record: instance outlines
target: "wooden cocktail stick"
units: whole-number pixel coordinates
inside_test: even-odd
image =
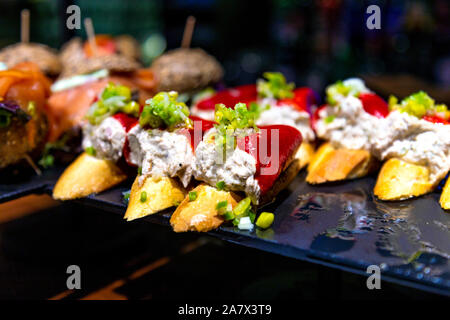
[[[84,24],[86,31],[89,43],[93,51],[95,57],[96,55],[97,57],[97,44],[95,38],[95,33],[93,25],[92,20],[91,18],[87,18],[85,19],[84,20]]]
[[[185,27],[183,35],[181,47],[184,48],[189,48],[191,43],[193,32],[196,20],[195,17],[191,16],[189,16],[186,21]]]
[[[24,43],[29,43],[29,27],[30,17],[30,13],[28,9],[23,9],[21,12],[21,42]]]

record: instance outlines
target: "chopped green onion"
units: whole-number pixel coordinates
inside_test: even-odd
[[[161,92],[157,94],[152,98],[147,100],[139,119],[139,122],[142,127],[149,126],[154,129],[163,126],[167,127],[170,130],[180,127],[185,127],[192,128],[192,121],[189,117],[189,110],[185,103],[177,101],[178,93],[174,91],[169,92]]]
[[[225,213],[227,209],[228,205],[228,201],[226,200],[222,201],[221,201],[217,203],[216,207],[217,213],[221,215]]]
[[[326,88],[326,100],[329,105],[336,105],[338,101],[339,97],[343,97],[352,96],[358,97],[361,92],[368,90],[365,86],[364,82],[362,80],[354,78],[355,79],[348,79],[344,81],[338,81],[331,85]]]
[[[234,226],[238,226],[240,222],[240,219],[238,218],[234,218],[233,222],[232,222]]]
[[[225,188],[225,183],[224,181],[220,181],[216,183],[216,188],[219,190],[224,190]]]
[[[130,197],[130,191],[126,191],[122,193],[124,201],[128,202]]]
[[[241,230],[252,230],[254,226],[249,217],[242,217],[239,222],[238,228]]]
[[[256,225],[261,228],[264,229],[265,229],[269,228],[272,224],[274,220],[274,214],[272,213],[266,212],[262,212],[258,218],[256,222]]]
[[[292,83],[287,83],[285,78],[283,74],[279,72],[264,72],[263,77],[268,80],[260,79],[257,82],[257,88],[258,96],[264,98],[284,99],[293,97],[293,90],[296,84]]]
[[[95,156],[96,154],[96,149],[95,151],[94,147],[90,146],[88,148],[87,146],[85,150],[86,152],[86,153],[92,156]]]
[[[405,112],[416,117],[420,119],[426,115],[433,116],[439,114],[440,117],[444,119],[450,119],[450,112],[445,104],[436,105],[434,100],[429,95],[422,91],[420,91],[409,96],[404,99],[399,103],[397,98],[393,96],[390,96],[389,101],[389,110],[397,110],[401,112]]]
[[[250,210],[248,211],[248,215],[252,223],[254,223],[255,222],[256,214],[254,211]]]
[[[142,167],[141,166],[137,168],[139,169],[136,171],[138,171],[138,175],[142,175]]]
[[[334,121],[335,117],[334,115],[330,115],[326,117],[325,116],[324,122],[328,124]]]
[[[142,191],[140,195],[140,202],[144,203],[147,199],[147,195],[146,191]]]
[[[233,214],[234,213],[236,217],[241,217],[247,215],[248,215],[248,210],[250,210],[251,206],[251,201],[250,197],[246,197],[237,204],[233,210]]]
[[[216,104],[214,119],[217,124],[213,125],[217,131],[215,138],[216,145],[220,148],[236,147],[236,129],[243,129],[253,128],[255,131],[259,129],[256,125],[256,121],[259,109],[253,106],[252,110],[247,109],[246,103],[237,103],[234,108],[229,108],[222,104]],[[245,131],[239,130],[239,134],[245,134]]]
[[[197,198],[197,193],[196,191],[192,191],[190,192],[189,193],[189,201],[195,201]]]
[[[139,113],[139,104],[136,102],[131,100],[131,91],[128,87],[111,83],[110,82],[100,95],[99,100],[90,107],[87,114],[87,118],[91,124],[100,124],[104,119],[117,113],[122,112],[138,117]]]
[[[38,164],[44,168],[46,168],[45,169],[53,166],[54,164],[54,160],[55,160],[53,155],[49,154],[48,154],[46,155],[45,155],[39,160]]]
[[[235,217],[232,211],[227,211],[222,215],[225,220],[228,221],[233,220]]]

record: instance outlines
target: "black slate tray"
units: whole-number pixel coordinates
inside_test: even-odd
[[[30,168],[21,168],[20,170],[10,169],[3,169],[0,173],[0,203],[8,201],[25,196],[29,194],[44,192],[47,187],[53,185],[64,170],[63,166],[42,171],[42,175],[38,175]]]
[[[441,209],[438,202],[440,196],[437,192],[415,199],[398,202],[382,202],[373,197],[374,176],[352,181],[322,186],[310,186],[304,180],[306,173],[302,172],[291,184],[288,189],[281,192],[274,203],[263,209],[274,212],[276,217],[271,229],[265,230],[241,231],[233,227],[222,227],[208,234],[224,240],[294,258],[364,275],[368,266],[373,264],[381,267],[383,280],[389,281],[443,295],[450,296],[450,214]],[[35,176],[26,182],[0,185],[0,202],[33,192],[51,192],[55,179],[62,170],[54,168],[39,177]],[[76,201],[121,215],[125,212],[126,205],[122,199],[122,192],[130,190],[131,181],[97,195],[93,195]],[[172,210],[168,210],[130,223],[141,223],[145,221],[169,226],[169,220]]]

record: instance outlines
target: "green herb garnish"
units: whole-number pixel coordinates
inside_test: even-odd
[[[196,200],[198,195],[197,196],[197,192],[193,191],[192,191],[190,192],[189,193],[189,201],[194,201]]]
[[[358,79],[349,79],[345,81],[338,81],[331,85],[326,88],[326,100],[329,105],[337,105],[339,97],[343,97],[352,96],[358,97],[360,93],[367,90],[367,89],[362,81]]]
[[[40,160],[39,159],[38,164],[44,168],[48,168],[53,166],[54,164],[54,156],[50,154],[45,154],[47,155],[42,156]]]
[[[12,113],[6,110],[0,109],[0,128],[4,128],[9,126],[11,122]]]
[[[140,165],[137,170],[138,174],[138,175],[142,175],[142,168]]]
[[[225,188],[225,183],[224,181],[220,181],[216,183],[216,188],[219,190],[224,190]]]
[[[50,153],[55,150],[59,150],[67,152],[71,150],[70,149],[67,145],[67,143],[72,136],[68,133],[66,133],[58,140],[54,142],[47,142],[44,147],[44,149],[42,153],[42,156],[38,163],[45,169],[53,166],[55,161],[55,157]]]
[[[104,119],[117,113],[122,112],[138,117],[139,113],[139,104],[135,101],[131,101],[131,91],[128,87],[111,83],[109,83],[98,98],[100,99],[91,106],[87,114],[87,118],[91,124],[95,125],[101,123]]]
[[[260,78],[257,82],[257,88],[258,96],[262,98],[271,98],[278,99],[293,98],[293,90],[295,87],[295,83],[287,83],[285,78],[283,74],[279,72],[266,72],[262,75],[266,80]]]
[[[222,104],[217,104],[215,107],[215,121],[218,123],[214,125],[217,131],[215,138],[216,147],[221,148],[225,151],[230,149],[234,150],[236,146],[236,136],[239,135],[241,136],[247,134],[243,129],[253,128],[256,132],[258,129],[255,123],[257,115],[255,111],[249,110],[244,103],[239,103],[235,105],[234,109],[228,108]],[[226,156],[226,152],[222,154]]]
[[[248,211],[248,215],[252,223],[254,223],[255,222],[256,214],[254,211],[250,210]]]
[[[147,199],[147,195],[146,191],[142,191],[140,195],[140,202],[144,203]]]
[[[86,153],[92,156],[95,156],[96,155],[96,151],[94,147],[90,146],[88,147],[86,147],[85,150]]]
[[[130,191],[126,191],[122,193],[123,199],[125,202],[128,202],[130,197]]]
[[[334,115],[330,115],[324,118],[324,122],[328,124],[334,121],[335,117]]]
[[[228,205],[228,201],[226,200],[222,201],[221,201],[217,203],[216,208],[217,212],[221,215],[224,214],[227,210]]]
[[[246,197],[237,204],[233,210],[234,215],[239,218],[244,216],[248,216],[248,214],[251,208],[251,201],[250,197]]]
[[[154,129],[156,128],[165,127],[171,130],[180,127],[185,127],[192,128],[192,121],[189,117],[189,110],[185,103],[177,101],[178,93],[174,91],[169,92],[161,92],[157,94],[152,98],[147,100],[139,119],[139,122],[142,127],[149,126]]]
[[[261,228],[264,229],[265,229],[269,228],[272,224],[274,220],[274,214],[272,213],[266,212],[262,212],[258,218],[256,222],[256,225]]]
[[[226,211],[222,216],[226,221],[233,220],[235,217],[232,211]]]
[[[390,111],[397,110],[401,112],[405,112],[416,117],[420,119],[426,115],[434,116],[436,115],[444,119],[450,119],[450,112],[445,104],[441,104],[437,105],[434,100],[426,92],[420,91],[407,97],[398,104],[398,99],[394,96],[389,96],[389,107]]]

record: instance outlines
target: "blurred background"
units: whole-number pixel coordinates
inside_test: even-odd
[[[29,8],[31,12],[31,41],[43,43],[58,48],[74,35],[85,37],[84,26],[79,30],[69,30],[64,26],[67,18],[66,8],[73,3],[81,7],[81,18],[92,17],[96,33],[131,34],[141,43],[146,64],[165,50],[180,46],[186,18],[193,14],[197,20],[192,42],[192,47],[201,47],[217,57],[226,70],[225,83],[229,86],[253,82],[265,71],[272,70],[282,71],[288,79],[300,85],[308,85],[320,92],[331,82],[351,76],[363,76],[371,87],[383,94],[390,90],[399,95],[404,95],[418,87],[425,89],[438,100],[449,101],[448,88],[450,84],[450,2],[446,0],[425,1],[417,0],[352,1],[345,0],[262,0],[257,2],[237,0],[78,0],[2,0],[0,6],[0,47],[20,40],[20,9]],[[366,26],[367,15],[366,10],[370,4],[377,4],[381,9],[381,30],[369,30]]]

